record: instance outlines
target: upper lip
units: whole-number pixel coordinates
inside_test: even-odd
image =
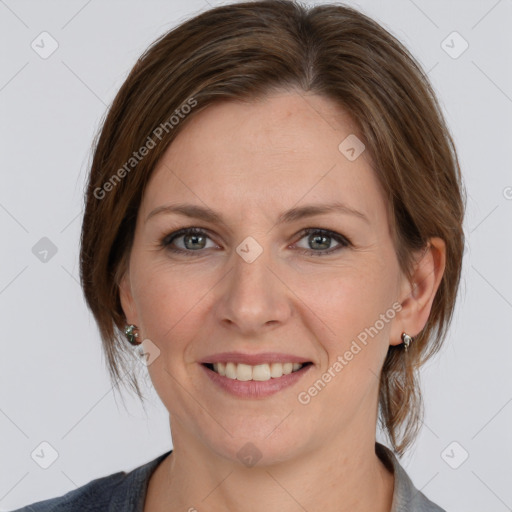
[[[255,365],[267,363],[286,363],[290,362],[295,363],[306,363],[310,361],[303,357],[284,353],[269,352],[254,354],[246,354],[238,352],[223,352],[207,356],[200,361],[201,364],[227,363],[225,362],[241,363],[251,365]]]

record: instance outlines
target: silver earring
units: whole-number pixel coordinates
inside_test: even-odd
[[[406,333],[404,331],[401,335],[401,338],[403,342],[406,353],[410,344],[413,340],[413,338]]]
[[[129,343],[135,346],[139,346],[141,342],[137,341],[139,337],[138,327],[132,324],[128,325],[126,325],[124,332],[125,335]]]

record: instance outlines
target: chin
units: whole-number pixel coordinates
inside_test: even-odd
[[[276,464],[292,460],[301,454],[304,450],[304,433],[299,431],[294,434],[289,430],[279,431],[265,428],[252,430],[246,428],[241,432],[231,431],[233,437],[226,433],[221,439],[217,435],[213,439],[204,439],[214,453],[230,462],[237,463],[247,468],[272,466]]]

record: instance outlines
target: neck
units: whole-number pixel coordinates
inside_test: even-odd
[[[327,442],[323,441],[300,457],[289,461],[251,467],[246,467],[237,462],[219,456],[198,442],[191,442],[190,434],[177,423],[173,423],[174,450],[158,467],[150,482],[144,512],[150,512],[186,510],[191,512],[205,510],[212,512],[231,510],[243,512],[253,512],[263,510],[270,512],[290,512],[300,510],[321,510],[325,512],[390,512],[392,503],[394,478],[375,453],[375,434],[372,440],[362,435],[350,440],[339,438]]]

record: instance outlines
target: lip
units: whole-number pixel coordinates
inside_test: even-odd
[[[284,375],[278,378],[272,378],[266,381],[241,381],[220,375],[203,364],[199,365],[214,384],[224,391],[239,398],[252,399],[266,398],[297,383],[309,370],[314,364],[309,364],[290,374]],[[302,362],[298,360],[292,361],[288,359],[284,362]],[[267,358],[265,361],[270,362]],[[271,361],[274,362],[282,362],[280,361]]]
[[[222,362],[228,362],[248,364],[252,366],[267,363],[282,363],[282,364],[290,362],[295,363],[307,363],[311,361],[306,358],[290,354],[273,352],[253,354],[247,354],[239,352],[226,352],[210,355],[199,361],[202,364],[212,364]]]

